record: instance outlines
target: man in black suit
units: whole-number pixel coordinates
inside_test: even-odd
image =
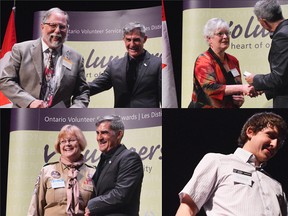
[[[124,134],[124,125],[120,117],[112,115],[108,116],[98,118],[96,124],[97,141],[99,146],[99,150],[102,152],[96,173],[94,174],[93,179],[95,197],[89,201],[85,212],[85,216],[97,215],[98,216],[139,216],[140,197],[143,175],[143,165],[140,156],[135,152],[129,150],[120,142]]]
[[[268,100],[273,98],[273,108],[288,108],[288,41],[288,20],[285,20],[283,16],[280,4],[275,0],[260,0],[255,4],[254,8],[254,12],[259,21],[263,28],[269,31],[272,42],[270,50],[268,59],[270,64],[270,73],[265,75],[261,74],[253,75],[246,77],[246,81],[250,84],[254,86],[255,90],[260,91],[264,91],[266,96]]]
[[[161,58],[151,55],[148,51],[144,49],[144,44],[148,38],[145,34],[145,28],[142,24],[133,22],[126,25],[123,29],[123,39],[127,52],[123,58],[112,61],[101,75],[90,83],[90,96],[94,95],[106,90],[108,90],[113,86],[114,94],[114,107],[123,108],[141,108],[160,107],[161,99],[162,77],[161,79],[162,65]]]

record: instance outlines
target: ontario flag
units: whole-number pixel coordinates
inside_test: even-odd
[[[5,34],[4,38],[0,52],[0,72],[1,72],[7,63],[9,59],[11,51],[13,46],[16,42],[16,37],[15,18],[15,7],[13,7],[12,10],[8,23]],[[6,96],[0,91],[0,106],[3,107],[12,107],[12,104]]]
[[[178,107],[177,100],[175,83],[173,69],[171,52],[167,26],[165,13],[164,4],[164,0],[162,0],[162,107],[165,108],[176,108]]]

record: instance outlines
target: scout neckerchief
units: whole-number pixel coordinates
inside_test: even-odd
[[[79,208],[79,199],[80,193],[78,184],[77,175],[79,172],[80,167],[82,166],[84,162],[83,156],[82,154],[79,160],[72,163],[67,160],[61,156],[60,159],[60,160],[68,169],[68,176],[66,188],[67,192],[67,206],[66,211],[67,215],[69,215],[78,214]]]

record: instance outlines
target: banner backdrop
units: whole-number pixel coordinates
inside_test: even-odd
[[[225,51],[228,53],[233,55],[239,60],[241,72],[247,71],[258,74],[270,73],[268,58],[268,54],[271,42],[268,31],[265,31],[259,23],[253,12],[253,8],[257,0],[245,0],[241,1],[237,0],[219,0],[215,1],[207,0],[183,0],[183,22],[182,77],[182,107],[188,107],[188,105],[191,100],[193,88],[193,74],[194,64],[197,57],[199,55],[208,49],[208,45],[203,37],[203,30],[204,26],[209,19],[216,17],[224,19],[230,26],[231,35],[230,38],[230,47]],[[245,102],[242,107],[245,108],[257,108],[272,107],[272,100],[268,101],[267,100],[264,94],[255,98],[251,98],[245,95]],[[287,0],[280,0],[284,17],[288,18],[288,4]],[[247,83],[245,80],[242,74],[242,79],[243,83]]]
[[[92,12],[77,12],[68,11],[69,19],[70,17],[68,40],[66,44],[72,47],[84,56],[84,63],[87,80],[89,82],[98,77],[105,69],[111,60],[120,58],[124,56],[126,49],[122,40],[123,36],[122,29],[128,22],[141,22],[146,28],[146,33],[148,38],[144,46],[151,54],[161,57],[162,50],[161,43],[162,28],[161,15],[161,6],[147,8],[128,10]],[[111,89],[107,91],[91,97],[89,107],[92,108],[110,108],[114,107],[114,97],[113,90]],[[34,23],[33,38],[35,39],[41,36],[40,25],[44,11],[35,12],[34,19]]]
[[[8,171],[7,207],[6,216],[26,215],[29,206],[33,191],[34,185],[41,168],[45,163],[58,161],[60,154],[54,153],[54,143],[62,126],[69,124],[77,125],[83,132],[87,140],[87,148],[82,152],[87,164],[95,166],[97,165],[101,153],[98,149],[98,145],[96,141],[95,122],[98,116],[113,114],[121,116],[125,125],[125,133],[122,142],[127,148],[137,152],[142,159],[144,172],[140,204],[140,215],[151,216],[162,215],[162,109],[84,109],[52,109],[48,110],[16,109],[12,110],[11,117],[11,124]]]

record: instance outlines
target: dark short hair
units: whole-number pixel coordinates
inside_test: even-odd
[[[125,127],[124,128],[124,124],[120,116],[114,115],[108,115],[106,116],[105,116],[101,117],[103,116],[98,117],[95,124],[97,128],[102,122],[110,122],[110,129],[116,132],[117,131],[124,131]]]
[[[263,129],[269,127],[276,127],[278,130],[279,135],[278,137],[282,144],[283,144],[287,135],[287,124],[282,117],[274,113],[270,112],[260,112],[262,113],[257,113],[250,117],[246,122],[242,128],[241,133],[238,139],[238,145],[239,147],[243,147],[246,142],[248,141],[248,137],[246,133],[248,126],[249,128],[250,126],[254,133],[257,133]]]

